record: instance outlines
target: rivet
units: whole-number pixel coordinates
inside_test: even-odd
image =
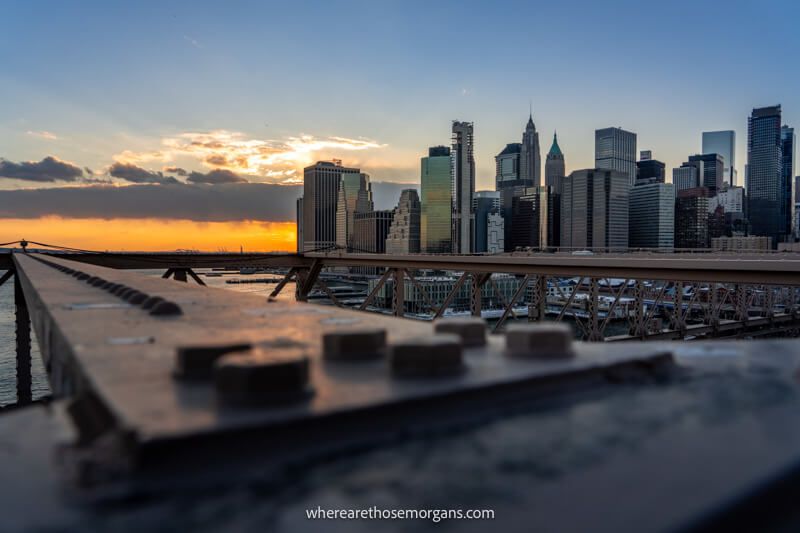
[[[216,361],[214,372],[215,387],[219,399],[224,403],[238,405],[278,404],[297,401],[309,397],[313,391],[309,384],[310,359],[307,354],[307,347],[293,347],[257,349],[250,352],[227,354]]]
[[[118,296],[124,291],[129,289],[130,288],[125,285],[121,284],[120,285],[111,291],[111,293]]]
[[[107,282],[103,279],[98,277],[89,283],[93,286],[98,287],[99,287],[105,284]]]
[[[76,276],[76,277],[78,280],[83,281],[88,280],[90,276],[89,275],[82,272],[79,272]]]
[[[461,373],[464,369],[462,358],[462,342],[460,336],[453,334],[437,334],[429,336],[405,340],[390,345],[390,359],[392,371],[396,375],[404,377],[429,377],[446,376]]]
[[[127,296],[136,292],[138,292],[134,289],[129,287],[125,287],[124,289],[118,291],[116,295],[123,300],[127,298]]]
[[[205,345],[186,346],[178,347],[176,353],[175,366],[174,375],[179,378],[192,379],[209,379],[213,376],[214,364],[218,358],[232,352],[241,352],[251,349],[250,343],[239,343],[237,344]]]
[[[568,358],[574,355],[572,350],[573,332],[567,324],[560,323],[538,324],[525,324],[517,323],[508,326],[506,334],[506,350],[509,355],[519,357],[542,358]]]
[[[138,305],[145,301],[148,297],[148,295],[139,291],[134,291],[136,292],[130,294],[126,297],[126,301],[134,305]]]
[[[384,354],[386,343],[386,330],[378,328],[346,330],[324,333],[322,338],[323,356],[330,360],[361,360],[378,358]]]
[[[159,303],[163,302],[165,300],[161,297],[157,296],[151,296],[145,300],[142,304],[142,309],[148,310],[152,308]]]
[[[468,347],[475,346],[482,346],[486,344],[486,323],[481,317],[453,317],[451,318],[443,318],[434,322],[434,328],[437,333],[450,333],[459,335],[462,340],[463,345]]]
[[[164,300],[154,305],[150,311],[149,315],[156,316],[173,316],[182,314],[182,309],[176,303],[169,301]]]

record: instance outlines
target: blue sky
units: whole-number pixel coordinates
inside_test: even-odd
[[[782,103],[785,123],[800,127],[800,76],[798,72],[800,1],[636,2],[632,1],[484,2],[302,2],[6,2],[2,6],[4,23],[0,41],[0,156],[11,161],[36,161],[51,155],[102,175],[117,160],[156,172],[174,164],[188,170],[209,171],[210,143],[199,153],[190,148],[199,136],[224,130],[230,135],[202,137],[232,156],[223,168],[243,172],[250,180],[282,181],[291,168],[310,159],[337,156],[370,172],[376,181],[418,181],[419,158],[431,144],[448,144],[450,119],[475,121],[478,188],[493,187],[494,156],[508,142],[519,142],[531,100],[544,154],[556,128],[568,171],[593,165],[593,129],[615,125],[637,132],[639,149],[649,149],[671,169],[699,150],[702,130],[733,129],[737,131],[737,167],[743,177],[747,115],[753,107]],[[255,142],[287,155],[257,163],[232,162]],[[0,188],[29,187],[31,183],[7,179]],[[274,163],[277,174],[266,176]]]

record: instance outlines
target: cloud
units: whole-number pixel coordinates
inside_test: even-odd
[[[387,146],[371,140],[361,138],[355,139],[336,136],[320,138],[309,135],[302,135],[279,140],[269,140],[252,138],[240,132],[224,130],[215,130],[208,132],[187,132],[161,139],[161,149],[141,152],[125,151],[114,156],[116,162],[136,164],[152,161],[171,162],[181,158],[188,158],[198,162],[211,169],[227,170],[242,176],[252,176],[268,182],[296,183],[302,179],[300,170],[317,160],[328,159],[347,151],[362,151],[382,148]]]
[[[108,171],[109,175],[133,183],[152,183],[156,184],[179,183],[174,177],[164,175],[163,173],[146,170],[133,164],[117,162],[111,165]]]
[[[6,159],[0,158],[0,178],[4,178],[15,179],[38,182],[52,182],[59,181],[74,182],[83,177],[83,170],[79,167],[69,162],[62,161],[52,156],[48,156],[38,162],[31,161],[25,162],[15,163]]]
[[[184,169],[179,167],[164,167],[163,170],[165,172],[175,174],[181,176],[187,176],[188,172]]]
[[[194,47],[200,49],[204,48],[203,47],[198,41],[186,35],[183,35],[183,39],[189,43]]]
[[[42,130],[43,131],[29,131],[25,132],[29,135],[39,137],[43,139],[50,140],[57,140],[58,136],[51,132]]]
[[[222,169],[216,169],[208,172],[209,173],[191,172],[188,176],[187,181],[191,183],[200,184],[213,184],[236,183],[246,183],[248,180],[228,170]]]
[[[51,215],[73,218],[127,219],[134,218],[179,219],[198,221],[239,221],[246,220],[277,221],[295,221],[295,200],[302,192],[301,187],[250,183],[230,183],[218,185],[193,185],[177,183],[158,185],[149,183],[126,186],[108,186],[96,185],[80,187],[65,187],[0,191],[0,218],[36,218]]]

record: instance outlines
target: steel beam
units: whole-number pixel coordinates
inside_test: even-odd
[[[25,405],[31,403],[32,399],[31,380],[31,342],[30,335],[31,325],[28,307],[19,277],[15,275],[14,280],[15,322],[16,348],[16,371],[17,405]]]

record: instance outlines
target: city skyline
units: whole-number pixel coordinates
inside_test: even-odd
[[[180,2],[129,7],[98,4],[81,12],[80,23],[92,29],[86,37],[71,34],[77,15],[56,2],[9,5],[6,15],[12,23],[0,38],[0,98],[15,105],[0,109],[0,190],[58,188],[106,189],[131,185],[154,197],[162,194],[161,185],[192,183],[201,192],[181,201],[180,217],[167,210],[157,215],[128,199],[122,216],[96,213],[77,200],[69,211],[60,206],[49,208],[76,235],[105,219],[182,221],[188,235],[201,231],[208,200],[198,201],[206,189],[243,183],[302,184],[302,169],[320,160],[343,159],[345,166],[361,168],[376,183],[419,184],[419,160],[430,146],[448,143],[451,120],[474,122],[475,190],[494,189],[495,157],[509,143],[519,141],[531,109],[544,156],[554,131],[566,160],[565,174],[594,166],[594,130],[617,126],[637,134],[637,147],[653,150],[669,171],[701,151],[703,131],[735,130],[738,185],[745,181],[747,117],[753,108],[782,104],[784,124],[797,125],[800,97],[785,88],[797,85],[798,73],[766,54],[770,49],[790,50],[798,43],[789,23],[800,10],[793,2],[778,2],[782,16],[771,22],[773,31],[747,46],[730,38],[730,28],[743,28],[770,15],[762,6],[744,4],[737,9],[718,9],[720,3],[653,5],[623,2],[613,11],[585,1],[563,6],[505,3],[517,16],[501,25],[485,22],[495,7],[479,4],[453,13],[443,5],[425,5],[426,17],[444,16],[448,22],[433,29],[420,26],[408,6],[374,6],[362,2],[318,3],[301,13],[273,6],[248,5],[223,8]],[[719,83],[713,79],[678,84],[698,47],[723,71],[738,71],[735,89],[716,99]],[[626,27],[604,53],[616,55],[614,72],[603,69],[588,29]],[[16,208],[19,196],[10,196],[2,210],[4,236],[20,238],[31,215]],[[444,65],[438,57],[462,27],[482,28],[465,45],[470,53]],[[233,224],[292,222],[286,210],[265,208],[256,219],[230,216],[216,222],[233,231]],[[321,23],[357,25],[361,31],[332,40],[304,31],[307,26]],[[694,16],[711,15],[719,24],[699,31],[681,24],[690,8]],[[515,83],[498,83],[496,74],[514,65]],[[521,69],[518,57],[507,50],[548,50],[526,56]],[[658,46],[659,37],[670,38],[671,47]],[[635,25],[640,16],[659,24]],[[640,69],[649,66],[649,75],[644,83]],[[764,84],[764,79],[782,79],[782,84]],[[230,239],[219,246],[238,248]],[[40,215],[35,225],[48,229]],[[105,247],[97,238],[90,245]],[[560,38],[568,30],[573,39]]]

